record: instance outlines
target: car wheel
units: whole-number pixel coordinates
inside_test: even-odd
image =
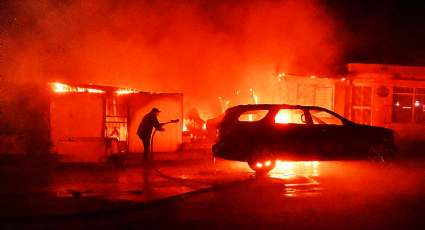
[[[375,162],[380,164],[384,164],[387,163],[392,160],[392,154],[390,145],[384,142],[378,142],[370,147],[368,151],[368,157],[370,161]]]
[[[248,161],[248,166],[258,174],[266,174],[275,168],[276,164],[276,160],[274,156],[269,150],[265,149],[259,149],[254,151]]]

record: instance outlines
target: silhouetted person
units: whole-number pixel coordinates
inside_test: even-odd
[[[144,163],[146,163],[148,159],[148,155],[150,151],[150,146],[152,133],[154,126],[157,131],[163,131],[162,125],[159,122],[157,117],[160,111],[157,108],[153,108],[149,113],[144,116],[138,128],[137,133],[140,139],[142,140],[144,147],[143,159]]]

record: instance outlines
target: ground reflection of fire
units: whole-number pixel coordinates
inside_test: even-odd
[[[319,182],[315,178],[319,177],[319,166],[320,162],[316,161],[285,162],[277,161],[275,169],[270,172],[269,176],[272,178],[282,179],[285,180],[285,196],[289,197],[304,196],[314,196],[319,194]]]
[[[271,172],[271,177],[286,179],[290,178],[295,175],[304,175],[302,176],[308,175],[316,177],[319,176],[319,166],[320,162],[318,161],[309,161],[289,162],[285,162],[277,161],[276,166]]]

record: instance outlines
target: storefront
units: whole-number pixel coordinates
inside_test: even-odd
[[[347,78],[348,89],[346,100],[346,110],[345,115],[354,122],[379,126],[389,127],[397,131],[401,137],[412,138],[425,138],[422,131],[425,126],[425,67],[396,66],[392,65],[350,63],[346,66],[348,71]]]

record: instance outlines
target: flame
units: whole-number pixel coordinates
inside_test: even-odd
[[[249,90],[252,94],[254,101],[255,104],[258,104],[258,99],[253,89],[249,89]]]
[[[286,123],[290,123],[289,114],[287,112],[283,112],[281,111],[276,115],[275,119],[275,123],[281,123],[285,124]]]
[[[79,87],[73,87],[65,84],[57,83],[52,83],[52,87],[54,92],[62,93],[63,92],[81,92],[98,93],[104,93],[104,91],[96,89]]]
[[[102,93],[105,91],[94,89],[92,89],[88,88],[87,91],[91,93]]]
[[[127,90],[119,90],[115,92],[119,95],[126,94],[137,93],[140,91],[129,89]]]
[[[68,91],[64,89],[65,85],[58,83],[53,83],[52,86],[54,91],[57,92],[65,92]]]

